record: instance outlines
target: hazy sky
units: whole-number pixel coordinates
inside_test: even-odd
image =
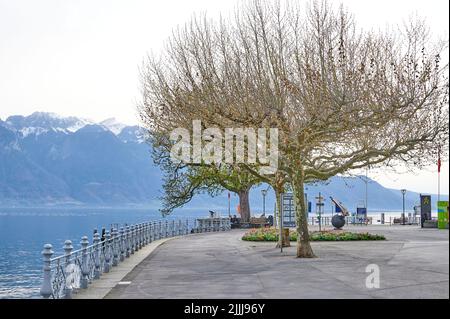
[[[146,53],[152,51],[157,52],[174,27],[187,21],[192,13],[204,11],[212,15],[220,13],[227,15],[239,1],[209,0],[165,0],[161,1],[139,0],[116,1],[110,0],[0,0],[0,119],[15,114],[29,114],[37,110],[53,112],[63,115],[74,115],[100,121],[109,117],[115,117],[126,123],[136,123],[135,101],[139,99],[138,80],[138,67]],[[448,0],[376,0],[371,1],[353,0],[342,0],[343,4],[353,13],[361,26],[367,28],[382,28],[386,25],[400,24],[412,14],[417,14],[425,18],[434,34],[448,38],[449,10]],[[416,191],[436,192],[436,174],[432,172],[421,172],[416,176],[409,174],[376,174],[377,179],[384,185],[398,188],[405,187]],[[448,194],[448,164],[444,163],[442,179],[442,190]]]

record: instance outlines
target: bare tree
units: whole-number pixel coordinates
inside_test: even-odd
[[[260,179],[243,168],[225,164],[209,164],[204,163],[192,164],[180,162],[175,164],[171,158],[170,149],[173,144],[167,137],[154,132],[148,137],[148,141],[152,147],[152,155],[154,162],[163,170],[163,187],[164,193],[160,199],[162,200],[162,207],[160,210],[163,215],[168,215],[175,209],[183,206],[192,200],[195,195],[202,194],[208,194],[213,197],[220,195],[223,191],[227,190],[238,195],[241,221],[246,223],[250,221],[251,213],[249,196],[251,188],[259,184]]]
[[[291,184],[295,199],[298,238],[297,257],[315,257],[309,242],[306,204],[304,200],[304,184],[366,167],[397,166],[421,167],[434,161],[438,144],[448,145],[448,64],[442,65],[441,55],[448,42],[431,41],[424,22],[412,21],[399,32],[368,32],[358,29],[352,16],[342,8],[334,9],[326,2],[312,2],[304,11],[297,4],[288,2],[270,4],[263,1],[254,1],[239,7],[232,18],[215,22],[204,17],[194,18],[182,28],[175,30],[160,58],[149,58],[142,67],[143,102],[139,109],[143,122],[149,129],[166,135],[175,127],[189,128],[192,120],[199,119],[208,127],[279,128],[279,168],[275,176],[261,176],[253,165],[238,164],[263,180],[274,184],[277,179]]]

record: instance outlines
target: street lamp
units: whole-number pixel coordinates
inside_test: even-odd
[[[265,198],[267,194],[268,190],[268,188],[266,189],[261,190],[261,191],[263,198],[263,215],[265,215]]]
[[[403,198],[403,203],[402,218],[402,224],[405,225],[405,199],[406,189],[401,189],[401,191]]]

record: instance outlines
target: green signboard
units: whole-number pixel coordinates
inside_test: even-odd
[[[447,201],[438,201],[437,207],[438,205],[438,228],[440,229],[444,229],[448,228],[449,218],[449,210],[448,212],[449,202]]]

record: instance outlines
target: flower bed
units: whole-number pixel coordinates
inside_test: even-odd
[[[329,230],[327,231],[316,231],[310,232],[310,237],[311,241],[355,241],[378,240],[385,240],[386,238],[382,235],[366,233],[358,233],[350,232],[339,230]],[[243,235],[242,240],[249,241],[278,241],[278,230],[273,227],[268,228],[264,228],[252,229],[247,232]],[[297,235],[296,230],[290,229],[290,241],[297,241]]]

